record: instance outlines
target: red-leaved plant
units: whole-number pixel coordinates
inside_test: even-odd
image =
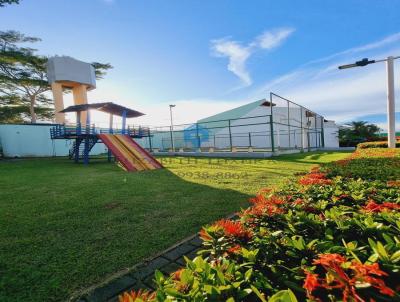
[[[381,294],[394,297],[395,291],[387,286],[382,278],[389,274],[380,269],[379,264],[363,264],[356,261],[348,261],[344,256],[337,254],[320,254],[318,258],[313,261],[313,264],[317,266],[316,271],[319,273],[314,273],[309,271],[305,271],[306,277],[303,285],[309,299],[317,301],[324,301],[323,298],[327,296],[327,293],[320,293],[315,294],[320,288],[329,292],[333,290],[338,290],[342,292],[342,298],[344,302],[349,301],[355,301],[362,302],[366,300],[359,293],[359,288],[376,288]]]

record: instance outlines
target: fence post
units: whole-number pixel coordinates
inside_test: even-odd
[[[199,130],[198,123],[196,123],[196,130],[197,144],[197,148],[200,149],[201,145],[199,133]]]
[[[173,130],[171,125],[170,128],[170,136],[171,144],[171,148],[174,153],[175,150],[174,145]]]
[[[149,139],[149,148],[150,152],[153,152],[152,145],[151,136],[151,132],[149,127],[148,131]]]
[[[270,125],[271,141],[271,146],[272,152],[275,152],[274,137],[273,121],[273,118],[271,114],[270,116]]]
[[[249,147],[252,147],[251,134],[250,132],[248,133],[249,137]]]
[[[81,111],[78,111],[77,114],[77,120],[76,131],[77,135],[80,135],[81,133]]]
[[[90,112],[91,111],[87,110],[86,128],[85,132],[84,147],[84,156],[83,156],[84,163],[86,166],[89,162],[89,146],[90,128]]]
[[[321,117],[321,143],[323,148],[325,147],[324,134],[324,119],[325,118]]]
[[[128,111],[124,110],[122,112],[122,129],[121,131],[123,135],[124,135],[126,131],[125,127],[126,129],[126,124],[127,112]]]
[[[288,116],[287,114],[288,131],[288,146],[290,150],[291,147],[291,139],[290,134],[291,130],[290,125],[290,108],[289,101],[287,101],[287,112]]]
[[[304,138],[303,121],[303,107],[300,107],[300,118],[301,134],[301,144],[302,152],[304,152]]]
[[[231,121],[229,118],[228,123],[229,136],[230,146],[230,150],[232,153],[232,141],[231,126]]]

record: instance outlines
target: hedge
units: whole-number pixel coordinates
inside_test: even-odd
[[[400,149],[386,149],[372,148],[370,149],[357,149],[349,158],[326,164],[320,168],[327,173],[329,177],[340,176],[348,178],[359,178],[365,180],[379,180],[383,181],[388,180],[400,180]]]
[[[360,143],[357,145],[357,149],[377,148],[388,148],[388,144],[387,141],[374,141],[372,142],[368,142]],[[400,140],[397,139],[396,142],[396,147],[399,148],[400,146]]]
[[[270,301],[400,301],[400,178],[395,178],[396,173],[388,173],[393,179],[388,181],[384,175],[369,175],[367,180],[348,176],[346,169],[347,165],[358,170],[357,175],[362,175],[362,171],[370,172],[364,162],[368,160],[368,165],[384,164],[387,169],[399,169],[391,164],[399,156],[385,149],[376,150],[372,155],[359,150],[346,161],[314,169],[309,173],[290,180],[281,187],[264,189],[255,197],[251,199],[252,207],[240,211],[238,220],[221,220],[203,228],[200,233],[204,248],[194,260],[187,259],[186,267],[168,276],[156,271],[155,278],[158,289],[154,292],[142,291],[125,293],[119,297],[121,301]]]

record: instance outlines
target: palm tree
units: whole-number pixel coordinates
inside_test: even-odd
[[[366,121],[353,121],[346,124],[339,129],[339,141],[341,146],[355,146],[359,143],[375,139],[378,135],[380,128],[374,124],[370,124]]]

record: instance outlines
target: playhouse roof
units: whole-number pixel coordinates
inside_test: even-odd
[[[126,110],[126,117],[129,118],[143,116],[144,114],[135,110],[110,102],[102,102],[104,103],[83,104],[70,106],[59,112],[65,113],[70,112],[75,112],[86,111],[90,109],[93,109],[107,113],[115,115],[122,116],[124,110],[125,112]]]

